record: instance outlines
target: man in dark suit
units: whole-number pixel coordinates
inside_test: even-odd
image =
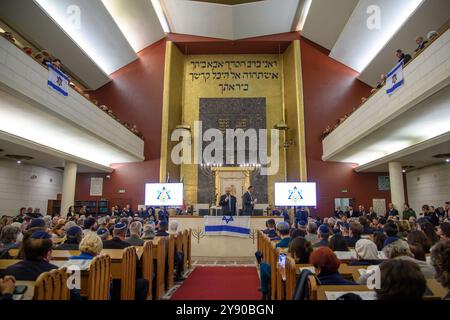
[[[254,208],[255,199],[253,197],[253,186],[249,186],[247,191],[243,196],[243,215],[247,216],[251,216],[253,212]]]
[[[399,215],[398,210],[394,207],[393,203],[389,203],[388,205],[388,209],[389,209],[386,213],[385,217],[386,219],[391,216],[394,217]]]
[[[231,194],[231,189],[232,188],[228,187],[225,190],[225,194],[220,197],[219,205],[222,207],[222,211],[224,216],[232,216],[236,215],[236,197],[232,195]]]
[[[349,208],[348,212],[344,213],[346,214],[348,218],[355,218],[360,216],[359,212],[355,211],[354,212],[353,206],[349,206]]]
[[[35,231],[28,239],[23,242],[23,248],[25,259],[15,264],[8,267],[3,273],[5,275],[14,276],[16,280],[27,281],[36,281],[40,274],[59,268],[49,262],[49,261],[53,243],[49,234],[44,231]]]
[[[111,240],[107,240],[103,242],[103,248],[106,249],[122,249],[126,248],[130,246],[130,244],[124,241],[126,236],[127,230],[127,225],[121,222],[118,222],[114,227],[113,233],[113,237]]]

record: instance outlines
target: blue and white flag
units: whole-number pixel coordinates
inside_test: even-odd
[[[393,70],[392,70],[387,74],[386,85],[386,90],[387,94],[391,94],[393,93],[404,84],[403,73],[403,60],[402,60],[395,66]]]
[[[250,217],[246,216],[241,217],[233,216],[205,216],[205,234],[209,236],[223,235],[230,236],[238,237],[249,238],[250,232]]]
[[[48,77],[48,86],[58,92],[64,96],[68,96],[68,94],[69,78],[65,74],[58,69],[54,67],[51,63],[47,63],[48,68],[49,72]]]

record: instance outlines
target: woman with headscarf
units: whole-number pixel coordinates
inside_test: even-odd
[[[383,261],[379,259],[378,250],[376,244],[372,241],[368,239],[360,239],[355,246],[356,256],[357,254],[357,260],[353,260],[348,263],[348,265],[356,266],[361,265],[361,266],[366,265],[378,265]]]

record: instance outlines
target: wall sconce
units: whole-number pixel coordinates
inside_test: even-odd
[[[288,130],[288,126],[287,125],[284,121],[280,121],[280,122],[274,125],[274,129],[277,129],[282,131],[286,131]]]
[[[187,124],[179,124],[181,125],[177,125],[176,128],[177,129],[186,130],[190,132],[191,132],[191,126]]]

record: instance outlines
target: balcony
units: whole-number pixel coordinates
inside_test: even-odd
[[[323,153],[322,160],[327,161],[348,162],[357,164],[356,171],[366,171],[387,161],[391,161],[397,156],[404,156],[410,152],[448,142],[450,141],[450,76],[450,30],[446,30],[442,35],[431,44],[404,68],[405,85],[389,97],[384,87],[371,97],[323,140]]]
[[[41,151],[46,149],[50,152],[57,153],[67,160],[75,160],[94,167],[99,167],[108,170],[110,165],[114,163],[135,162],[144,160],[144,141],[137,136],[70,87],[68,97],[63,96],[47,87],[48,70],[1,36],[0,38],[0,139],[7,140],[14,143],[25,144]]]

